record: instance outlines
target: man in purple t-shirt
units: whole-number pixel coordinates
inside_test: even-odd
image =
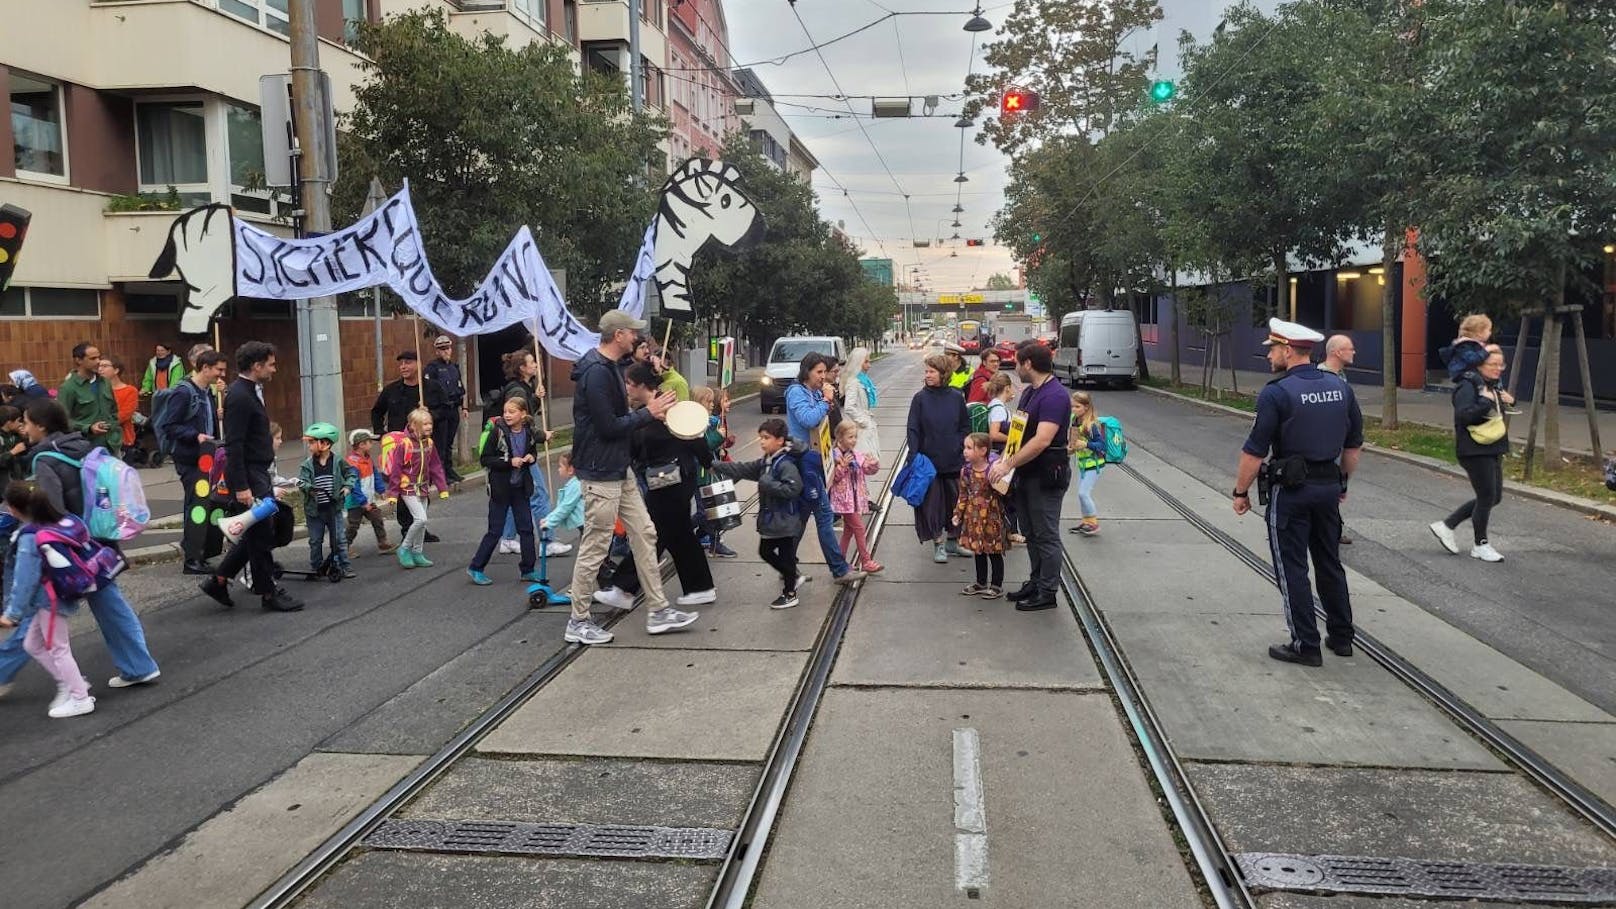
[[[1022,444],[1014,455],[999,459],[990,470],[990,479],[998,481],[1011,470],[1015,470],[1012,493],[1022,534],[1026,536],[1032,575],[1020,589],[1008,595],[1018,611],[1036,611],[1054,608],[1062,555],[1059,523],[1064,494],[1072,481],[1067,449],[1072,407],[1067,391],[1052,374],[1052,353],[1042,343],[1026,342],[1017,350],[1017,371],[1026,386],[1017,408],[1027,416]]]

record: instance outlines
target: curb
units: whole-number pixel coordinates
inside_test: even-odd
[[[169,542],[126,550],[124,555],[130,568],[178,560],[183,556],[179,542]],[[158,530],[172,530],[180,528],[182,524],[179,516],[169,516],[150,523],[147,529]],[[463,476],[461,486],[482,485],[486,480],[486,471],[477,470]],[[551,449],[550,454],[553,458],[571,452],[572,444]],[[754,393],[732,400],[732,406],[757,398],[758,394]],[[299,525],[294,532],[294,539],[306,536],[306,526]],[[555,427],[553,431],[569,427]]]
[[[1616,507],[1584,498],[1524,484],[1507,479],[1503,482],[1505,490],[1525,498],[1610,521],[1616,521]],[[1467,475],[1460,469],[1443,461],[1420,455],[1366,443],[1364,449],[1379,455],[1468,481]],[[1198,406],[1207,409],[1248,419],[1254,418],[1250,412],[1140,384],[1139,390]]]

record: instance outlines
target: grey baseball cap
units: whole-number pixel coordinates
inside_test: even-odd
[[[650,326],[645,320],[637,319],[624,310],[615,309],[604,312],[599,321],[599,331],[603,334],[622,330],[644,331]]]

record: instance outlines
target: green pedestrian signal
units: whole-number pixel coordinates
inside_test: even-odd
[[[1169,102],[1176,96],[1176,84],[1170,80],[1156,80],[1150,86],[1149,95],[1153,103],[1162,104]]]

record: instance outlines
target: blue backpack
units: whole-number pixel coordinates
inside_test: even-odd
[[[1128,449],[1122,425],[1116,417],[1110,416],[1101,416],[1098,421],[1104,428],[1105,449],[1104,458],[1106,463],[1121,463],[1125,459]]]
[[[916,508],[920,507],[937,473],[935,466],[926,455],[917,452],[893,479],[895,494]]]

